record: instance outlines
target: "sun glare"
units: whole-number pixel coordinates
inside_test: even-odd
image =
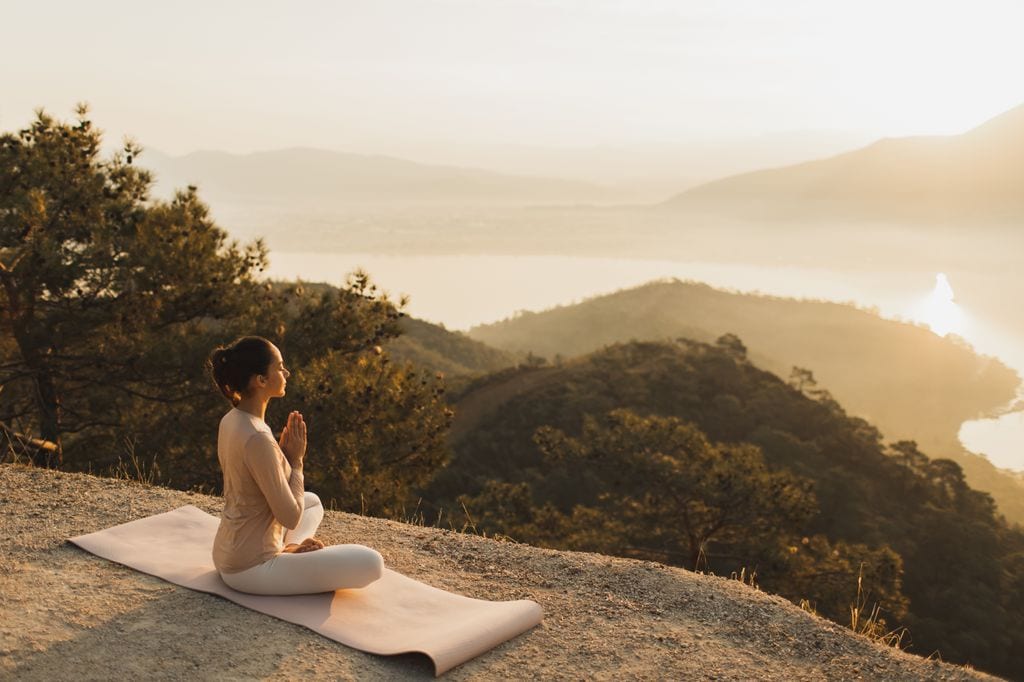
[[[928,325],[933,332],[941,336],[945,336],[951,332],[962,336],[966,325],[966,316],[955,300],[953,289],[944,273],[936,274],[934,289],[914,308],[913,318]]]

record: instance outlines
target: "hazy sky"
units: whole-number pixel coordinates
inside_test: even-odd
[[[1019,72],[1024,60],[1024,4],[1015,1],[901,2],[610,0],[412,0],[148,3],[93,0],[84,2],[6,2],[0,11],[0,131],[27,126],[37,106],[70,120],[75,102],[88,101],[93,121],[115,142],[130,133],[143,145],[178,154],[200,148],[240,152],[294,146],[394,152],[428,144],[624,145],[810,129],[867,132],[874,135],[959,132],[1024,101]]]

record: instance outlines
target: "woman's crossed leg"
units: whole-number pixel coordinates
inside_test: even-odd
[[[294,529],[287,529],[284,536],[284,544],[300,544],[305,540],[313,537],[324,517],[324,510],[319,496],[307,490],[304,494],[304,508],[298,526]]]
[[[247,593],[267,595],[291,595],[332,591],[338,589],[361,588],[380,578],[383,571],[383,561],[379,552],[363,545],[356,544],[329,545],[314,551],[298,553],[282,553],[257,566],[235,573],[222,573],[221,578],[232,588]],[[318,495],[307,491],[303,513],[298,526],[287,531],[284,538],[285,544],[298,543],[312,537],[323,519],[324,511]]]
[[[316,551],[300,553],[282,553],[261,564],[237,573],[221,573],[224,582],[234,589],[248,593],[266,595],[295,595],[365,587],[381,577],[384,566],[380,552],[360,544],[329,545]]]

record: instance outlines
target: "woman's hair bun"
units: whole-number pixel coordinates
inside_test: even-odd
[[[275,359],[270,341],[260,336],[246,336],[235,340],[232,344],[215,348],[207,359],[206,366],[216,387],[233,405],[237,405],[241,398],[241,394],[249,384],[251,376],[266,373]]]

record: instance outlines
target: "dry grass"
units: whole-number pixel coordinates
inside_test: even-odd
[[[117,464],[109,468],[108,477],[138,482],[146,486],[153,486],[160,479],[160,472],[155,455],[148,465],[141,461],[137,454],[134,439],[124,437],[123,443],[128,456],[128,463],[120,456]]]
[[[867,611],[867,598],[863,590],[863,562],[859,569],[857,581],[857,591],[854,603],[850,605],[851,618],[849,626],[851,630],[870,639],[898,649],[902,647],[903,638],[909,631],[904,627],[899,627],[888,631],[886,622],[880,615],[880,606],[876,601]]]
[[[880,605],[876,602],[867,609],[867,597],[863,589],[863,562],[860,567],[857,582],[857,591],[854,600],[850,605],[850,621],[848,626],[852,631],[873,641],[902,650],[903,640],[909,631],[903,626],[888,631],[885,619],[880,616],[881,610]],[[819,616],[813,604],[808,599],[801,599],[798,605],[800,609],[814,616]]]
[[[730,574],[730,578],[738,581],[756,590],[760,590],[760,587],[757,582],[757,573],[755,569],[748,572],[746,567],[742,567],[738,573],[734,571]]]

